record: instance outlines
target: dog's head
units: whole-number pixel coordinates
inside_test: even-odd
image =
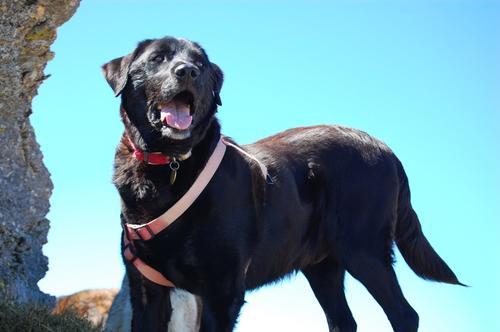
[[[216,113],[217,105],[221,105],[220,94],[223,78],[223,74],[218,66],[210,62],[204,50],[196,43],[183,39],[166,37],[159,39],[141,41],[132,53],[109,62],[102,66],[107,81],[117,96],[122,95],[122,114],[128,134],[140,148],[146,151],[159,151],[173,155],[186,153],[201,139]]]

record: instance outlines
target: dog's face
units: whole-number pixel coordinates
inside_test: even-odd
[[[204,50],[197,44],[187,40],[167,37],[160,39],[142,41],[131,54],[113,60],[103,66],[105,77],[117,96],[122,94],[122,106],[125,111],[124,120],[128,133],[141,148],[148,151],[159,151],[176,154],[186,152],[200,139],[214,115],[221,102],[219,94],[222,85],[223,75],[218,66],[210,62]]]

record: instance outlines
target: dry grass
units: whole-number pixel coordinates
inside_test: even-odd
[[[59,314],[52,314],[48,308],[29,305],[22,305],[3,302],[0,302],[0,331],[5,332],[94,332],[100,331],[100,329],[93,327],[88,320],[78,317],[77,314],[71,311],[65,311]]]

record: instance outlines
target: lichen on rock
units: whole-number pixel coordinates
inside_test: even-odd
[[[46,243],[49,222],[45,217],[49,208],[49,198],[53,188],[48,171],[43,163],[42,155],[29,119],[32,110],[31,102],[39,86],[46,77],[43,72],[47,62],[54,57],[49,48],[56,38],[56,29],[73,15],[79,4],[80,0],[0,0],[0,237],[0,297],[11,299],[18,302],[30,302],[53,305],[54,298],[40,291],[36,283],[46,274],[48,261],[42,252],[42,245]]]

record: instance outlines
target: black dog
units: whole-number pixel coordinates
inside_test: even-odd
[[[418,315],[404,298],[392,267],[392,249],[394,241],[409,265],[419,277],[454,284],[460,284],[453,272],[433,249],[424,236],[417,216],[411,206],[408,181],[400,161],[386,145],[361,131],[337,126],[319,126],[293,129],[262,140],[244,148],[267,166],[273,181],[265,180],[257,163],[229,145],[219,168],[209,184],[194,203],[176,222],[149,241],[133,240],[138,257],[170,279],[175,285],[201,297],[203,310],[200,331],[232,331],[244,300],[245,290],[259,287],[297,271],[304,273],[324,311],[331,331],[356,331],[356,326],[342,289],[346,270],[362,283],[383,308],[395,331],[417,331]],[[122,99],[121,113],[126,131],[116,153],[114,182],[122,198],[122,222],[142,225],[161,215],[187,191],[209,158],[221,135],[216,113],[223,76],[219,67],[210,62],[205,52],[198,44],[185,40],[166,37],[161,39],[144,41],[130,54],[103,65],[106,80]],[[145,278],[126,260],[133,310],[133,330],[138,331],[164,331],[172,309],[169,300],[170,288],[159,286]],[[160,152],[173,158],[192,155],[180,163],[175,181],[171,184],[171,168],[167,165],[152,166],[133,157],[134,149],[150,152]]]

